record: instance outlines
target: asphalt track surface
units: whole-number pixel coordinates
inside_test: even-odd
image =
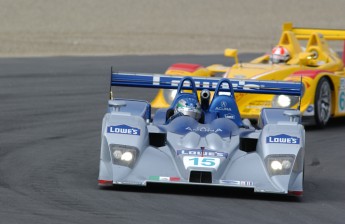
[[[101,124],[102,117],[106,109],[110,70],[110,65],[116,65],[116,69],[125,71],[162,73],[173,62],[189,62],[207,64],[229,62],[222,56],[200,56],[187,55],[183,56],[142,56],[110,57],[64,57],[0,59],[0,204],[0,223],[158,223],[316,223],[345,223],[345,137],[345,119],[332,120],[325,131],[307,127],[307,139],[305,175],[305,190],[303,199],[289,198],[274,195],[260,195],[226,189],[177,187],[129,188],[99,189],[97,185]],[[115,91],[118,97],[137,98],[151,100],[157,90],[120,88]],[[254,55],[241,55],[242,60],[246,60]]]

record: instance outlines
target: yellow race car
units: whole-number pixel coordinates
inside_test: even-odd
[[[232,66],[226,66],[217,64],[206,67],[200,65],[183,63],[175,64],[169,67],[166,72],[167,75],[196,76],[208,77],[216,74],[220,74],[231,79],[285,80],[290,81],[303,82],[302,97],[282,95],[256,95],[239,93],[235,94],[238,107],[242,117],[252,119],[257,119],[262,108],[269,107],[292,108],[299,108],[302,114],[304,122],[315,124],[320,127],[325,126],[331,117],[336,117],[345,116],[345,72],[344,68],[345,58],[345,53],[341,59],[337,53],[329,47],[327,40],[345,40],[345,30],[316,29],[308,28],[297,28],[293,27],[292,23],[284,23],[281,37],[277,46],[273,49],[271,54],[266,54],[247,63],[239,63],[236,49],[226,49],[224,54],[228,57],[233,57],[236,63]],[[160,90],[151,105],[157,108],[168,107],[176,93],[172,90]],[[301,46],[300,40],[308,40],[305,47]]]

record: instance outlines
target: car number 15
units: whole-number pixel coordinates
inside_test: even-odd
[[[196,157],[187,156],[183,157],[183,162],[186,169],[189,167],[197,167],[212,168],[216,169],[218,168],[220,163],[220,159],[219,158],[203,157]]]

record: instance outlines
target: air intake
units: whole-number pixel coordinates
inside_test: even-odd
[[[191,171],[190,174],[189,182],[200,183],[212,183],[212,174],[211,172],[197,171]]]

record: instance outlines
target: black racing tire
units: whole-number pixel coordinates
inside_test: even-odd
[[[320,128],[324,128],[329,120],[331,116],[332,100],[332,94],[331,85],[329,81],[326,77],[324,77],[319,80],[316,90],[315,95],[315,99],[314,103],[315,113],[314,117],[316,126]]]

